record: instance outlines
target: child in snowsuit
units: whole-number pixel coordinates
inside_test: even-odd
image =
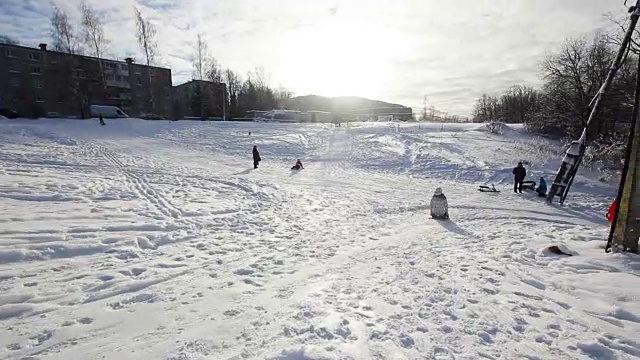
[[[291,169],[292,170],[297,170],[304,169],[303,165],[302,164],[300,159],[297,159],[297,162],[295,164]]]
[[[258,169],[258,165],[261,160],[261,158],[256,145],[254,145],[253,150],[253,159],[254,169]]]
[[[540,178],[540,183],[538,187],[535,191],[536,191],[539,197],[545,197],[546,195],[547,190],[547,186],[545,181],[543,177]]]
[[[517,167],[514,168],[512,172],[514,176],[514,192],[517,193],[522,193],[522,189],[524,180],[526,176],[526,170],[523,166],[522,162],[519,162],[517,166]]]
[[[448,205],[446,196],[444,195],[441,188],[437,188],[430,202],[430,207],[431,217],[435,219],[439,219],[443,220],[445,219],[449,219],[448,210]]]

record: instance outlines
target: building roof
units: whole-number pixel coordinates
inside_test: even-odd
[[[218,83],[208,80],[201,80],[193,79],[189,81],[178,85],[175,85],[174,88],[176,88],[185,86],[196,83],[204,83],[212,85],[216,85],[225,86],[227,85],[224,83]]]
[[[74,56],[86,59],[95,60],[99,60],[99,58],[92,56],[80,54],[72,54],[60,51],[47,49],[45,51],[49,53],[53,53],[58,54],[69,56]],[[37,48],[20,45],[10,44],[4,43],[0,43],[0,46],[6,47],[19,48],[25,50],[35,51],[39,52],[43,51],[41,48]],[[127,64],[126,60],[119,60],[107,58],[102,58],[101,60],[112,62]],[[168,68],[151,65],[148,67],[163,70],[167,70],[172,71]],[[146,64],[141,64],[133,62],[134,65],[147,66]],[[39,44],[46,46],[48,44]]]

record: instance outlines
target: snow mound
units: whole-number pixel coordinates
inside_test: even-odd
[[[502,122],[495,121],[486,124],[479,130],[494,134],[503,135],[513,130],[511,127],[506,124]]]

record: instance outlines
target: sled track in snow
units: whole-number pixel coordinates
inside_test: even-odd
[[[173,218],[177,220],[182,220],[194,226],[194,223],[189,219],[184,217],[184,212],[173,204],[166,196],[155,190],[147,180],[139,176],[128,170],[126,165],[110,150],[104,146],[98,146],[98,152],[103,159],[113,168],[123,175],[132,186],[137,194],[148,203],[153,205],[157,213],[166,218]]]

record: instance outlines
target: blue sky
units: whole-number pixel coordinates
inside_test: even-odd
[[[315,94],[331,96],[353,95],[378,99],[420,108],[424,96],[439,109],[461,115],[469,115],[475,99],[485,92],[496,93],[513,84],[537,85],[540,81],[537,65],[545,52],[557,48],[566,37],[585,35],[608,28],[612,25],[602,14],[609,12],[622,17],[627,14],[621,0],[295,0],[88,0],[102,15],[109,43],[107,53],[111,58],[123,59],[131,55],[142,61],[141,53],[136,43],[134,18],[132,8],[136,6],[157,25],[159,32],[160,64],[172,68],[174,85],[189,80],[192,73],[191,59],[193,44],[199,31],[206,35],[210,53],[224,66],[242,73],[261,67],[269,73],[272,85],[286,87],[298,95]],[[0,0],[0,34],[8,35],[27,47],[50,41],[48,20],[55,6],[65,10],[76,23],[78,19],[80,0]]]

